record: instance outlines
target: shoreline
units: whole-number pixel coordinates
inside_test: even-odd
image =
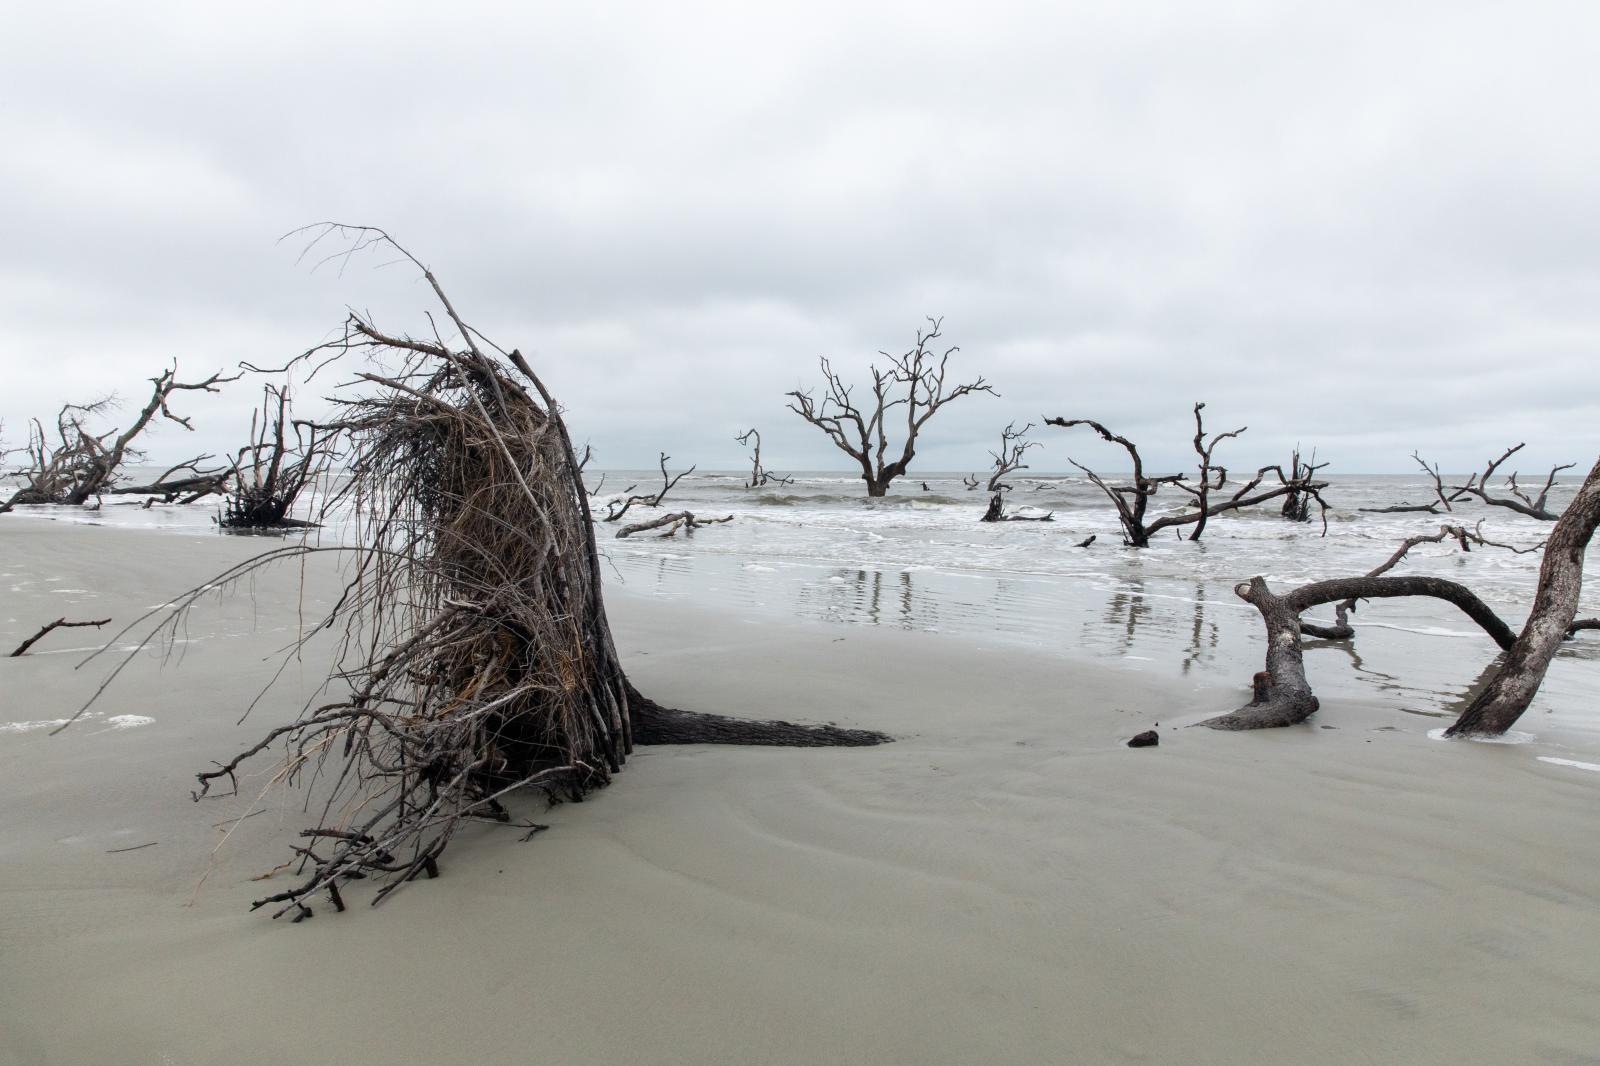
[[[284,861],[302,796],[278,793],[238,827],[207,873],[218,824],[253,810],[245,799],[190,804],[193,771],[252,742],[314,692],[326,665],[314,652],[238,727],[235,720],[327,587],[314,563],[303,602],[295,575],[218,597],[189,627],[180,663],[140,657],[105,698],[104,715],[62,733],[0,733],[0,803],[14,815],[0,830],[0,1063],[281,1063],[313,1043],[331,1060],[823,1062],[861,1061],[1346,1062],[1580,1061],[1600,1045],[1593,960],[1600,938],[1600,857],[1586,848],[1600,773],[1545,761],[1571,752],[1544,739],[1521,745],[1436,742],[1377,702],[1331,697],[1306,726],[1249,735],[1182,727],[1243,702],[1244,687],[1149,676],[1082,656],[959,635],[799,621],[607,588],[607,602],[629,676],[653,699],[689,709],[885,729],[897,742],[867,749],[641,748],[612,786],[580,804],[520,812],[552,827],[530,841],[491,825],[452,842],[438,881],[417,882],[385,903],[290,926],[247,911],[255,875]],[[8,573],[28,568],[30,587],[9,576],[0,639],[15,643],[63,605],[128,617],[261,547],[227,538],[32,525],[0,528]],[[64,718],[100,676],[70,669],[65,638],[3,666],[3,723]],[[1159,720],[1161,747],[1131,751],[1123,741]],[[117,730],[112,714],[154,719]]]

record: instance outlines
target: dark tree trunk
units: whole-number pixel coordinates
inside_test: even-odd
[[[1596,463],[1566,511],[1559,518],[1545,547],[1537,594],[1527,624],[1507,653],[1499,671],[1450,728],[1446,735],[1501,734],[1510,728],[1526,710],[1537,691],[1558,648],[1571,631],[1581,590],[1584,555],[1600,518],[1600,462]]]
[[[634,745],[714,744],[806,747],[843,746],[869,746],[888,742],[893,738],[875,731],[844,728],[832,725],[805,725],[773,720],[749,720],[666,708],[639,693],[630,683],[627,687]]]
[[[1255,676],[1253,701],[1234,712],[1201,723],[1212,728],[1234,730],[1268,728],[1296,724],[1317,710],[1318,702],[1305,678],[1301,634],[1309,628],[1321,635],[1340,635],[1301,623],[1300,614],[1311,607],[1354,599],[1423,596],[1441,599],[1456,606],[1490,635],[1502,649],[1510,646],[1515,639],[1509,627],[1470,590],[1452,581],[1428,577],[1365,577],[1329,580],[1300,587],[1280,596],[1273,594],[1260,576],[1235,587],[1235,594],[1258,608],[1266,628],[1268,643],[1265,670]]]
[[[1240,730],[1286,726],[1303,721],[1318,709],[1319,703],[1305,676],[1299,615],[1282,598],[1271,593],[1262,577],[1255,577],[1248,584],[1237,586],[1234,592],[1259,610],[1267,631],[1268,646],[1265,669],[1254,676],[1252,701],[1233,713],[1208,720],[1204,724],[1215,729]]]

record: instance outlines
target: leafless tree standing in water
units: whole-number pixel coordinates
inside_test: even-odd
[[[915,453],[916,441],[930,419],[944,406],[967,395],[982,392],[997,395],[981,376],[971,383],[953,384],[947,379],[949,358],[960,349],[952,346],[939,353],[934,346],[941,337],[942,319],[929,317],[928,328],[917,331],[915,347],[896,357],[880,351],[889,364],[884,368],[871,364],[871,397],[858,404],[852,386],[847,386],[826,357],[819,360],[825,383],[820,401],[810,390],[793,390],[788,408],[824,432],[836,447],[847,454],[860,467],[869,497],[884,497],[892,481],[907,472]],[[904,437],[897,446],[891,446],[891,419],[900,425]]]

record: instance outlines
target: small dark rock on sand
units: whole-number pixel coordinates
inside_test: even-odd
[[[1131,738],[1128,742],[1128,746],[1132,748],[1155,746],[1159,744],[1159,734],[1154,730],[1148,730]]]

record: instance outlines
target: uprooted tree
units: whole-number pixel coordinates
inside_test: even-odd
[[[316,424],[290,418],[290,392],[288,386],[264,385],[262,407],[252,415],[249,443],[237,450],[231,470],[233,485],[226,496],[220,526],[229,529],[257,529],[311,527],[314,523],[291,517],[289,512],[311,482],[322,452],[328,448],[329,435],[319,436]]]
[[[384,248],[417,266],[459,337],[453,344],[383,331],[364,315],[351,313],[339,338],[312,351],[366,357],[356,386],[335,397],[343,416],[318,428],[337,437],[342,477],[323,506],[351,514],[354,543],[345,546],[285,545],[237,566],[217,580],[234,581],[273,563],[336,550],[354,558],[342,596],[314,631],[342,633],[327,699],[200,777],[196,799],[235,779],[242,763],[281,744],[285,759],[274,780],[305,784],[321,775],[314,826],[302,832],[295,883],[256,902],[300,919],[320,893],[341,910],[346,882],[370,876],[385,881],[372,903],[420,875],[434,876],[452,834],[473,819],[510,820],[504,800],[516,794],[575,800],[610,782],[636,744],[715,743],[815,746],[876,744],[890,739],[877,732],[733,718],[667,709],[640,694],[629,681],[612,638],[601,590],[601,561],[577,459],[558,405],[522,353],[501,349],[462,319],[430,271],[380,230],[331,224],[316,228],[312,240],[344,239],[350,252]],[[163,639],[204,592],[196,588],[162,611],[146,641]]]
[[[1225,492],[1229,483],[1227,469],[1214,460],[1215,449],[1223,441],[1241,436],[1247,427],[1210,436],[1203,427],[1203,402],[1194,404],[1195,434],[1191,442],[1198,459],[1198,480],[1190,483],[1185,473],[1148,475],[1137,445],[1094,420],[1047,417],[1044,423],[1064,428],[1088,426],[1106,441],[1122,446],[1132,464],[1132,477],[1128,484],[1111,483],[1086,465],[1068,458],[1115,506],[1127,546],[1143,548],[1162,530],[1192,526],[1187,539],[1198,542],[1212,517],[1258,505],[1275,498],[1292,496],[1298,501],[1314,501],[1321,507],[1325,532],[1327,504],[1320,493],[1329,485],[1314,476],[1327,463],[1313,465],[1296,462],[1288,474],[1278,465],[1263,466],[1231,493],[1213,502],[1213,494]],[[1152,520],[1147,517],[1150,502],[1164,485],[1189,495],[1192,509],[1164,514]],[[1276,476],[1276,484],[1266,481],[1269,474]]]
[[[1310,505],[1313,498],[1298,486],[1312,480],[1317,471],[1328,466],[1328,462],[1316,463],[1315,449],[1308,460],[1302,459],[1298,445],[1293,451],[1288,468],[1293,475],[1291,480],[1295,487],[1286,495],[1280,513],[1283,518],[1289,521],[1307,523],[1311,521]]]
[[[228,466],[204,467],[214,457],[203,454],[173,465],[151,482],[131,484],[121,479],[124,465],[141,461],[145,455],[135,442],[160,418],[192,431],[191,419],[173,413],[169,405],[175,393],[189,391],[218,392],[221,385],[237,380],[239,375],[224,377],[220,372],[197,382],[178,381],[176,364],[152,378],[152,395],[127,428],[95,431],[91,424],[116,407],[115,396],[84,404],[64,404],[57,415],[53,440],[37,418],[31,422],[27,444],[17,450],[26,454],[26,463],[13,472],[23,483],[6,501],[0,501],[0,514],[26,504],[82,505],[103,495],[143,495],[155,500],[187,503],[224,490],[231,471]]]
[[[949,358],[960,349],[952,346],[939,353],[935,345],[941,337],[942,319],[928,317],[928,328],[918,330],[914,347],[898,356],[880,351],[888,366],[870,365],[871,396],[857,404],[854,386],[847,385],[825,356],[819,360],[824,379],[824,392],[818,400],[811,390],[791,390],[788,408],[819,429],[860,467],[869,497],[884,497],[892,480],[906,473],[915,454],[916,441],[929,420],[946,405],[967,395],[982,392],[997,395],[981,376],[971,383],[954,384],[947,380]],[[902,426],[903,441],[891,448],[891,418]]]
[[[1282,593],[1274,593],[1260,575],[1235,587],[1235,593],[1258,609],[1267,634],[1266,668],[1255,676],[1251,702],[1233,712],[1202,723],[1214,728],[1239,730],[1290,725],[1304,720],[1320,707],[1304,671],[1302,634],[1340,640],[1354,637],[1346,616],[1359,600],[1414,596],[1433,597],[1456,606],[1492,638],[1504,654],[1497,670],[1445,735],[1504,734],[1528,708],[1562,642],[1579,629],[1598,628],[1600,624],[1576,620],[1585,551],[1600,520],[1600,464],[1598,460],[1547,538],[1532,610],[1519,635],[1468,587],[1443,578],[1385,575],[1413,545],[1429,541],[1455,540],[1467,551],[1475,544],[1502,547],[1461,526],[1443,526],[1437,535],[1411,537],[1387,562],[1365,576],[1316,582]],[[1301,620],[1301,613],[1323,604],[1338,604],[1336,624],[1325,627]]]

